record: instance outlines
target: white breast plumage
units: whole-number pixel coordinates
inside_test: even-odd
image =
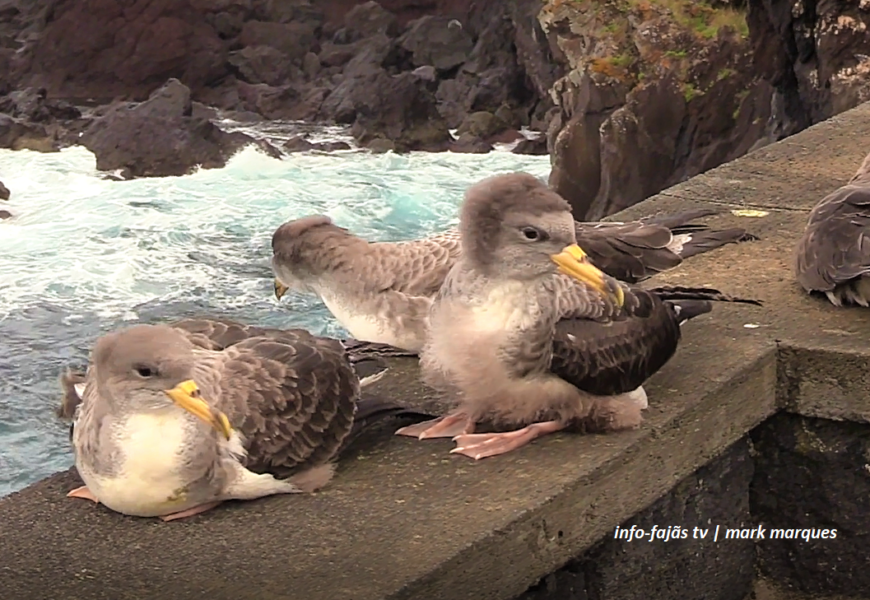
[[[189,430],[189,425],[184,416],[175,411],[154,414],[134,414],[115,427],[114,438],[119,450],[117,470],[113,477],[99,476],[77,460],[77,466],[86,485],[107,507],[124,514],[140,516],[156,516],[182,510],[197,503],[189,498],[185,488],[187,482],[182,477],[181,451]]]
[[[360,340],[383,343],[392,343],[384,338],[388,337],[389,328],[385,328],[382,323],[378,321],[377,315],[367,314],[358,306],[354,307],[353,303],[337,295],[322,293],[321,299],[332,314],[353,337]]]
[[[540,315],[540,309],[534,298],[530,298],[522,285],[516,282],[511,282],[492,289],[489,293],[484,303],[472,309],[474,328],[480,333],[509,332],[533,327]]]

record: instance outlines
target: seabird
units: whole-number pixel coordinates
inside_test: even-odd
[[[425,382],[459,399],[456,409],[442,418],[400,429],[397,433],[421,438],[452,437],[458,445],[451,451],[477,459],[508,452],[540,436],[565,429],[602,432],[639,427],[647,400],[642,384],[673,356],[680,340],[680,324],[712,309],[711,300],[735,300],[708,288],[662,288],[648,291],[616,280],[592,265],[587,254],[577,244],[569,204],[531,175],[509,174],[486,179],[468,189],[459,220],[464,252],[450,272],[433,305],[428,338],[420,358]],[[516,430],[499,433],[473,433],[479,421]]]
[[[797,280],[808,293],[823,293],[836,306],[853,305],[870,306],[870,154],[868,154],[854,176],[846,184],[822,199],[810,213],[804,233],[796,248],[794,266]]]
[[[333,476],[336,458],[360,429],[380,416],[400,414],[406,410],[393,404],[360,398],[360,388],[379,377],[380,373],[362,383],[354,369],[355,360],[339,340],[317,337],[303,330],[279,330],[250,327],[232,322],[194,319],[167,325],[136,325],[98,338],[81,389],[82,373],[70,370],[60,377],[64,391],[60,415],[76,414],[71,433],[77,470],[85,484],[67,495],[96,501],[121,514],[171,520],[199,514],[227,500],[248,500],[275,494],[312,492],[326,485]]]
[[[449,271],[461,255],[459,231],[455,229],[422,239],[398,242],[369,242],[336,225],[327,216],[315,215],[284,223],[274,232],[272,240],[275,297],[279,300],[290,289],[318,295],[339,323],[357,339],[387,344],[418,353],[424,344],[429,308]],[[744,229],[713,230],[690,221],[716,213],[708,208],[626,223],[607,222],[573,223],[578,242],[596,266],[609,275],[631,284],[677,266],[686,258],[735,242],[751,238]]]

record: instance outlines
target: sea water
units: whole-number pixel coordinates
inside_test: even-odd
[[[12,192],[11,200],[0,204],[16,216],[0,223],[0,497],[73,464],[67,425],[54,415],[61,394],[57,375],[67,366],[85,367],[89,350],[98,336],[117,327],[195,316],[217,316],[257,325],[306,328],[321,335],[347,336],[317,298],[288,293],[280,303],[274,299],[269,261],[271,233],[283,222],[310,214],[325,214],[354,233],[372,240],[407,240],[454,226],[464,190],[479,179],[500,172],[525,171],[543,178],[549,173],[549,157],[517,155],[502,151],[481,155],[445,153],[373,154],[351,150],[329,154],[294,154],[279,161],[249,148],[240,152],[222,169],[202,170],[187,176],[118,181],[96,171],[94,155],[79,146],[48,154],[0,151],[0,178]]]

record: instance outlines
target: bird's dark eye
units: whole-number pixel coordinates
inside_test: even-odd
[[[137,365],[134,369],[139,376],[144,378],[148,378],[157,375],[157,370],[147,366],[141,365]]]
[[[541,240],[545,238],[545,234],[536,228],[527,226],[522,228],[521,231],[523,235],[526,239],[530,241]]]

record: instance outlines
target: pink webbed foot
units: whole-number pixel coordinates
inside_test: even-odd
[[[70,491],[67,495],[67,497],[78,498],[90,500],[95,503],[100,504],[98,499],[86,486],[82,486]]]
[[[160,516],[160,519],[167,522],[169,521],[181,519],[203,513],[221,504],[221,501],[217,501],[199,505],[182,511],[162,516]]]
[[[467,456],[476,460],[507,453],[520,447],[544,435],[562,430],[567,425],[554,421],[535,423],[521,429],[509,432],[459,435],[453,438],[457,446],[449,452]]]
[[[416,437],[421,440],[425,439],[442,438],[448,437],[453,438],[458,435],[465,434],[469,434],[474,431],[475,423],[464,413],[454,413],[432,420],[426,421],[405,427],[401,428],[394,433],[400,435],[412,437]]]

